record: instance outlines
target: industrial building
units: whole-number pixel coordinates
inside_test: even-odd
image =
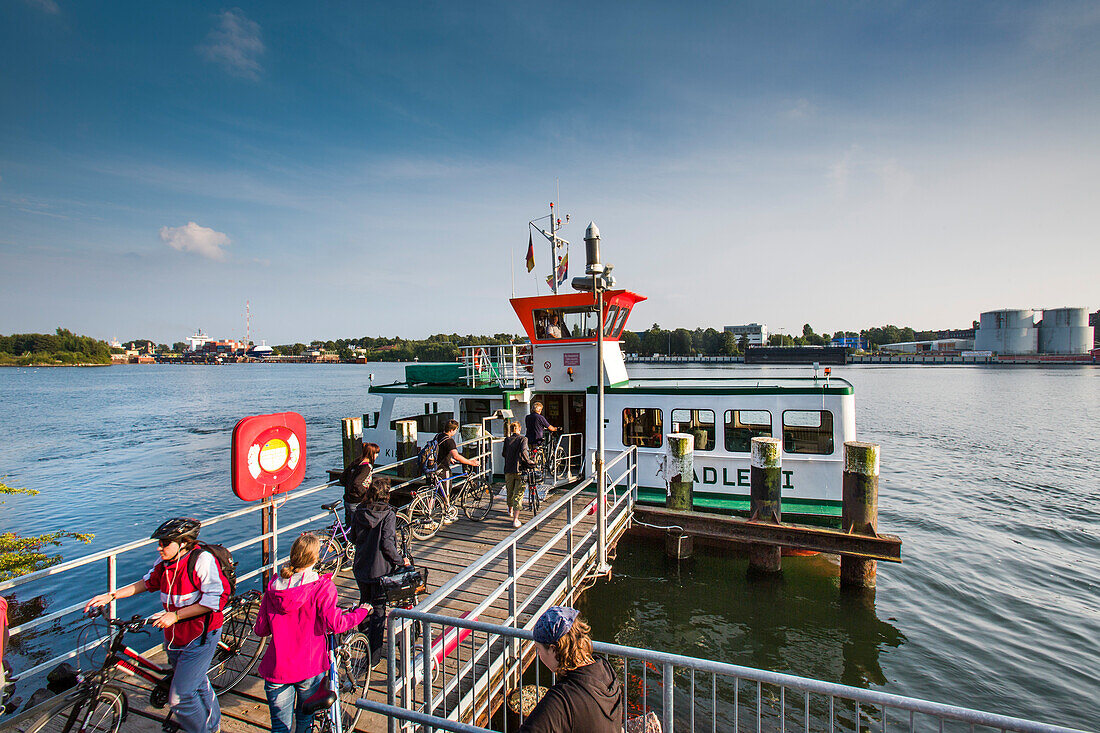
[[[724,326],[723,332],[734,334],[739,341],[742,336],[747,337],[747,346],[761,346],[766,344],[769,336],[767,326],[763,324],[752,323],[744,325]]]
[[[1085,308],[1064,307],[1039,311],[1028,309],[1007,309],[985,312],[980,315],[979,327],[975,334],[975,351],[986,351],[1001,355],[1068,354],[1087,354],[1094,343],[1093,327],[1089,325],[1089,311]]]

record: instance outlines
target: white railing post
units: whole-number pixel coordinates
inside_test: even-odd
[[[674,707],[674,669],[671,663],[665,662],[662,667],[663,702],[662,719],[662,723],[663,733],[672,733],[674,729],[674,722],[673,717]]]
[[[421,643],[423,671],[423,696],[425,713],[433,716],[435,707],[433,692],[431,660],[431,621],[421,620]],[[436,729],[428,725],[426,729],[427,733],[431,733]]]
[[[108,591],[111,595],[111,600],[109,604],[109,613],[111,618],[117,618],[117,603],[114,597],[117,587],[117,555],[113,554],[107,555],[107,573]]]

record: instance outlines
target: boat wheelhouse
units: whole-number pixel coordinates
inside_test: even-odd
[[[606,449],[638,448],[639,501],[664,503],[667,487],[663,474],[668,432],[691,433],[694,437],[694,503],[697,510],[747,514],[749,507],[750,446],[752,437],[771,436],[781,439],[783,470],[782,498],[784,516],[828,524],[840,523],[844,442],[856,439],[853,387],[845,380],[816,373],[796,376],[630,378],[619,342],[633,308],[646,298],[626,290],[609,290],[604,293],[604,313],[598,314],[594,294],[585,292],[510,299],[529,340],[523,343],[464,347],[458,363],[407,365],[405,382],[371,386],[371,393],[383,398],[381,409],[364,419],[363,440],[378,443],[387,457],[396,457],[396,420],[415,419],[421,445],[452,419],[467,424],[492,425],[494,434],[503,435],[504,427],[490,421],[499,409],[509,410],[521,425],[535,402],[543,402],[546,419],[563,430],[553,436],[568,457],[560,481],[575,481],[593,472],[596,443],[597,328],[604,323],[605,439]],[[498,441],[493,462],[498,473],[502,464]]]

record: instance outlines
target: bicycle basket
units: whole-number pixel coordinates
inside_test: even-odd
[[[427,568],[405,567],[378,580],[385,594],[388,603],[398,605],[416,602],[416,594],[425,592],[428,576]]]

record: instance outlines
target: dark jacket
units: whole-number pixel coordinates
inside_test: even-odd
[[[598,658],[595,662],[558,676],[558,681],[549,690],[520,728],[518,733],[621,733],[623,726],[622,691],[619,680],[606,660]]]
[[[362,463],[358,461],[354,461],[345,468],[340,477],[340,482],[345,488],[343,499],[346,504],[357,504],[364,501],[372,480],[373,465],[369,463]]]
[[[504,474],[515,474],[533,466],[534,462],[529,450],[527,438],[519,434],[513,434],[506,437],[503,444]]]
[[[396,542],[396,515],[390,504],[374,503],[360,503],[351,520],[350,537],[355,547],[353,572],[357,581],[373,580],[389,574],[398,568],[404,561]]]

